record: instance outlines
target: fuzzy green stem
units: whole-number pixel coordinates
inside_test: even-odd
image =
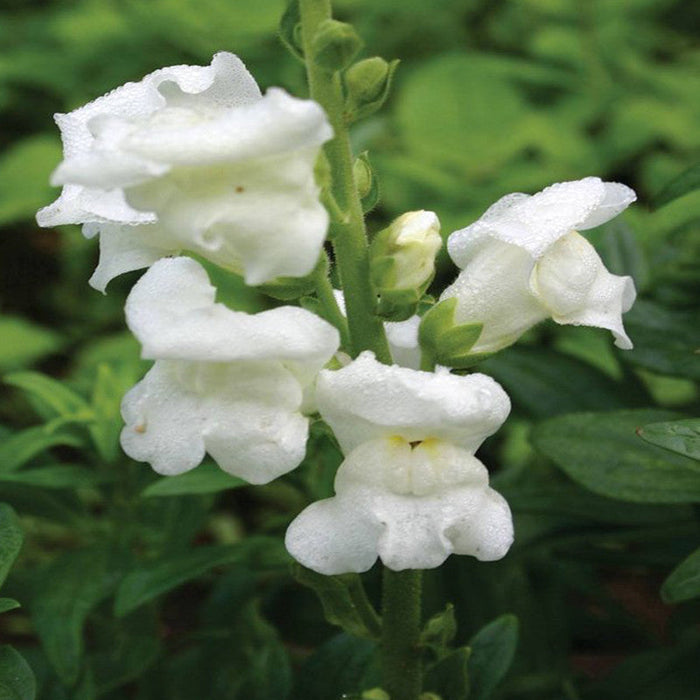
[[[418,570],[406,570],[397,572],[384,568],[382,624],[383,629],[381,646],[382,654],[382,687],[388,694],[392,700],[419,700],[422,688],[422,671],[419,644],[419,638],[421,626],[421,582],[422,572]]]
[[[348,130],[344,115],[344,102],[339,73],[328,73],[311,59],[313,39],[320,24],[331,17],[330,0],[300,0],[303,48],[307,59],[306,64],[311,97],[323,107],[334,130],[334,138],[326,144],[325,150],[331,169],[334,198],[344,215],[343,220],[334,223],[333,243],[335,258],[345,296],[350,339],[349,352],[355,356],[363,350],[372,350],[380,361],[391,364],[391,357],[382,322],[374,313],[375,301],[369,282],[369,263],[364,216],[353,173],[353,159]]]
[[[330,322],[339,330],[341,338],[341,347],[346,349],[350,347],[350,338],[347,320],[341,311],[335,298],[334,291],[326,272],[325,266],[317,268],[316,275],[316,295],[322,307],[325,318]]]

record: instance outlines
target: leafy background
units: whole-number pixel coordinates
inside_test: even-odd
[[[457,557],[427,575],[426,618],[455,603],[456,649],[435,662],[428,686],[448,699],[577,700],[696,698],[700,562],[697,552],[700,487],[696,422],[677,423],[698,415],[698,294],[700,197],[694,191],[654,209],[655,196],[698,158],[700,57],[692,39],[700,8],[682,0],[432,0],[337,0],[337,18],[352,22],[366,42],[365,54],[402,59],[387,107],[354,127],[354,148],[368,151],[381,187],[381,201],[369,219],[373,231],[403,211],[425,207],[439,213],[445,234],[470,222],[500,195],[594,174],[634,186],[641,201],[622,217],[590,234],[611,272],[633,275],[641,297],[625,320],[636,349],[620,353],[602,331],[543,324],[517,345],[480,366],[499,380],[513,398],[514,410],[504,430],[488,441],[480,454],[515,513],[517,542],[506,560],[488,565]],[[288,521],[309,502],[329,494],[340,456],[327,432],[315,425],[307,460],[299,470],[265,487],[249,488],[208,464],[179,479],[160,480],[146,466],[129,461],[118,450],[120,396],[145,372],[136,343],[124,330],[123,301],[137,274],[114,281],[105,297],[86,286],[97,252],[75,227],[40,231],[32,215],[57,195],[46,183],[62,152],[51,117],[166,64],[207,63],[215,50],[233,50],[245,60],[263,87],[280,84],[299,96],[305,93],[303,69],[275,37],[283,0],[6,0],[0,13],[0,369],[4,375],[0,407],[0,578],[0,698],[67,700],[160,699],[329,700],[379,684],[374,641],[346,635],[324,621],[321,607],[311,590],[294,580],[280,539]],[[254,311],[274,302],[219,273],[220,295],[237,308]],[[443,256],[436,286],[450,282],[456,271]],[[371,597],[378,599],[378,571],[364,577]]]

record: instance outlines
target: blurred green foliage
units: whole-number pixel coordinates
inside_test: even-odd
[[[369,152],[381,195],[368,220],[375,231],[406,210],[433,209],[441,217],[444,235],[469,223],[499,196],[593,174],[633,186],[641,199],[623,218],[590,234],[611,272],[633,275],[641,298],[625,320],[636,349],[620,353],[602,331],[542,325],[518,345],[479,366],[499,380],[513,398],[514,411],[506,427],[486,444],[481,455],[515,512],[517,543],[507,559],[490,565],[459,557],[426,575],[425,619],[455,603],[456,650],[436,662],[430,680],[446,700],[492,697],[510,700],[697,699],[698,501],[700,478],[696,454],[674,452],[636,437],[639,427],[698,416],[700,245],[700,193],[684,182],[654,198],[696,162],[699,143],[700,55],[692,43],[700,9],[684,0],[403,0],[336,0],[337,19],[352,23],[366,44],[363,55],[401,60],[386,107],[353,126],[354,150]],[[127,81],[170,63],[207,63],[217,49],[239,53],[263,87],[280,84],[299,96],[305,93],[303,68],[275,37],[284,0],[6,0],[0,14],[0,368],[7,375],[0,403],[0,499],[19,513],[26,544],[2,588],[0,646],[0,696],[32,700],[36,675],[40,700],[194,700],[331,700],[379,685],[374,642],[345,635],[324,621],[319,601],[292,577],[280,537],[291,517],[309,502],[329,495],[340,454],[328,432],[314,425],[308,458],[300,469],[268,486],[251,489],[207,466],[170,482],[122,456],[118,446],[120,397],[145,371],[137,343],[123,329],[123,301],[136,275],[114,281],[105,297],[86,286],[96,259],[95,241],[85,241],[76,227],[41,232],[32,220],[36,209],[55,197],[47,177],[60,158],[60,142],[50,114],[70,110]],[[215,281],[227,303],[251,311],[275,303],[219,272]],[[12,541],[0,539],[0,569],[5,573],[17,554],[16,529]],[[515,654],[512,669],[489,667],[490,646]],[[440,665],[466,673],[462,684],[446,686]],[[456,272],[444,255],[435,288],[451,280]],[[378,571],[365,576],[370,598],[378,601]],[[9,506],[0,506],[0,516],[16,521]]]

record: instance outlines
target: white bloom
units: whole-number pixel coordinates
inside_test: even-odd
[[[52,183],[65,185],[58,200],[38,213],[39,225],[50,226],[67,223],[85,223],[86,236],[101,235],[101,260],[91,283],[101,290],[115,275],[152,264],[158,257],[189,249],[224,267],[244,274],[247,284],[260,284],[279,276],[304,276],[313,270],[326,234],[329,217],[320,203],[313,170],[320,147],[333,133],[319,104],[294,98],[278,88],[271,88],[264,97],[241,61],[231,53],[216,53],[210,66],[175,66],[157,70],[136,83],[129,83],[70,113],[55,115],[64,141],[64,159],[52,176]]]
[[[291,523],[286,536],[286,547],[300,563],[325,575],[366,571],[379,558],[392,570],[432,568],[440,565],[451,553],[472,555],[484,561],[503,558],[513,540],[512,518],[506,501],[489,487],[487,470],[472,453],[506,420],[511,402],[501,387],[486,375],[455,376],[444,370],[433,373],[380,364],[367,352],[339,371],[321,371],[317,386],[317,399],[321,415],[332,428],[346,457],[335,478],[336,496],[310,505]]]
[[[628,349],[633,347],[623,328],[622,314],[630,308],[636,296],[633,279],[610,274],[593,247],[577,231],[595,227],[613,218],[637,198],[634,191],[622,184],[603,182],[598,177],[589,177],[582,180],[555,184],[532,196],[518,193],[505,196],[488,209],[478,221],[450,235],[447,246],[449,254],[462,271],[455,282],[442,293],[440,300],[457,297],[455,320],[459,324],[484,323],[484,328],[472,351],[476,353],[496,351],[512,343],[525,331],[540,321],[550,317],[557,323],[600,327],[612,331],[617,347]]]
[[[127,324],[143,345],[143,357],[156,360],[154,367],[123,399],[122,412],[126,424],[120,439],[125,452],[136,460],[148,461],[157,472],[168,475],[181,473],[198,466],[207,451],[225,471],[255,483],[265,483],[296,467],[304,458],[309,422],[302,413],[304,392],[338,347],[339,339],[335,328],[308,311],[295,307],[280,307],[254,315],[236,312],[215,301],[215,291],[202,267],[190,258],[178,258],[158,260],[133,288],[126,305]]]

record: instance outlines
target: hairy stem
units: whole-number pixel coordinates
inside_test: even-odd
[[[343,219],[334,223],[332,240],[336,262],[345,296],[350,339],[349,351],[355,356],[363,350],[372,350],[380,361],[391,364],[391,357],[382,322],[374,313],[375,301],[369,282],[369,262],[366,232],[362,207],[355,183],[353,171],[353,158],[348,131],[343,112],[344,103],[339,73],[328,73],[311,60],[313,39],[320,24],[331,17],[331,8],[329,0],[300,0],[303,42],[311,97],[324,108],[334,131],[334,138],[324,146],[332,177],[334,198],[343,214]]]

